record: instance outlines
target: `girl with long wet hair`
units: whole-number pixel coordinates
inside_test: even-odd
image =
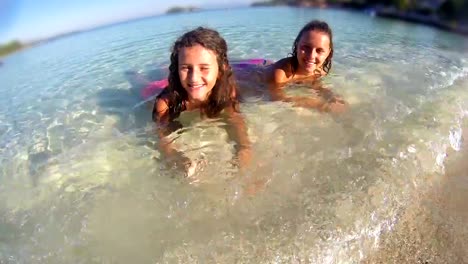
[[[176,40],[172,48],[170,59],[168,86],[157,96],[152,115],[154,121],[158,123],[158,133],[160,137],[160,148],[168,161],[185,170],[187,177],[195,173],[197,164],[191,161],[178,151],[173,148],[171,143],[165,136],[178,128],[176,120],[184,111],[199,111],[201,116],[211,118],[217,117],[225,112],[228,122],[233,128],[230,134],[236,142],[237,160],[240,166],[244,166],[250,161],[250,142],[248,138],[243,118],[239,111],[239,104],[236,85],[227,55],[228,48],[226,42],[217,31],[207,28],[199,27],[184,34]]]
[[[294,105],[303,107],[312,108],[327,112],[341,112],[345,110],[346,106],[346,102],[334,94],[328,89],[323,87],[320,82],[321,77],[326,76],[330,71],[332,67],[332,60],[334,51],[333,42],[333,34],[331,28],[325,21],[313,20],[308,23],[300,30],[293,43],[292,47],[292,51],[289,56],[269,65],[265,72],[264,79],[269,83],[271,99],[279,101],[292,102]],[[318,96],[312,97],[296,97],[286,96],[283,89],[288,82],[310,82],[314,93]]]

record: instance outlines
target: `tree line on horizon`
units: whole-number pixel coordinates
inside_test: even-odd
[[[380,7],[393,8],[400,12],[413,12],[430,16],[436,16],[443,20],[468,25],[468,0],[262,0],[253,3],[252,6],[273,5],[309,6],[331,5],[365,9],[365,8]],[[31,44],[25,44],[16,40],[14,40],[4,44],[0,43],[0,56],[3,56],[21,49]],[[167,14],[183,12],[191,12],[200,10],[199,8],[192,6],[187,7],[175,7],[171,8],[166,11]]]
[[[253,6],[270,5],[280,5],[303,6],[320,6],[335,5],[356,8],[387,7],[394,8],[398,11],[405,12],[413,12],[425,15],[435,15],[447,20],[456,20],[464,22],[468,22],[468,4],[468,0],[266,0],[264,1],[259,1],[254,3]]]
[[[177,13],[190,12],[199,11],[200,9],[199,7],[191,6],[185,7],[179,6],[175,6],[170,8],[164,13],[169,14],[173,14]]]
[[[23,44],[16,40],[12,41],[11,41],[5,44],[0,44],[0,56],[3,56],[23,48]]]

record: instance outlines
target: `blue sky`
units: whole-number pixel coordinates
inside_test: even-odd
[[[0,44],[15,39],[26,42],[76,30],[91,28],[97,26],[144,16],[156,15],[165,12],[169,7],[193,5],[201,7],[210,8],[238,5],[247,5],[255,0],[178,0],[174,1],[166,0],[0,0]]]

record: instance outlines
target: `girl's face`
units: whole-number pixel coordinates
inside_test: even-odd
[[[184,47],[179,51],[178,60],[178,72],[181,83],[184,89],[187,91],[190,101],[205,102],[216,83],[218,75],[218,66],[216,54],[212,51],[207,49],[198,44],[191,47]]]
[[[298,43],[296,48],[297,52],[297,58],[299,66],[299,70],[303,73],[308,75],[313,74],[317,71],[321,69],[326,59],[329,55],[331,51],[330,46],[330,40],[329,36],[325,33],[315,30],[311,30],[303,33]]]

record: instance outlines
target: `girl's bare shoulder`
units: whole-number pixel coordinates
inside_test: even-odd
[[[292,62],[291,58],[284,58],[272,64],[270,81],[278,84],[283,83],[285,83],[289,81],[293,78],[293,70],[291,60]]]
[[[275,68],[273,69],[277,69],[285,71],[292,71],[292,58],[288,57],[279,60],[273,64],[271,65]]]
[[[156,99],[153,109],[153,114],[152,112],[153,120],[156,121],[161,121],[168,115],[169,109],[169,101],[167,95],[162,95]]]

